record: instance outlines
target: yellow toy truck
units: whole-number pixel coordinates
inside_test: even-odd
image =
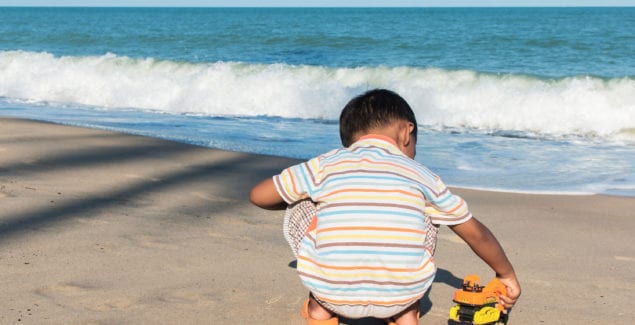
[[[507,324],[507,314],[503,313],[504,307],[498,303],[498,295],[507,293],[505,287],[496,277],[485,286],[480,286],[480,278],[476,275],[468,275],[465,278],[461,289],[456,290],[453,301],[457,304],[450,309],[449,318],[455,322],[481,325],[486,324]]]

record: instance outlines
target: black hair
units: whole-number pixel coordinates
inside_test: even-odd
[[[397,120],[404,120],[414,123],[414,128],[411,134],[416,142],[417,128],[417,124],[414,113],[406,101],[400,96],[392,91],[384,89],[374,89],[366,92],[350,100],[341,112],[339,121],[340,125],[340,135],[341,141],[344,147],[349,147],[353,142],[355,134],[362,132],[366,132],[374,128],[382,127]]]

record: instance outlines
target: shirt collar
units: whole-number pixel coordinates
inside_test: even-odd
[[[397,146],[396,142],[391,138],[383,135],[377,134],[368,134],[361,137],[354,143],[349,147],[352,149],[360,147],[367,147],[371,146],[378,147],[385,149],[390,152],[394,154],[398,154],[403,155],[403,153]]]

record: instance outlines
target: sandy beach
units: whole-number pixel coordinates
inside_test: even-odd
[[[1,118],[0,129],[0,324],[305,324],[298,311],[307,294],[296,275],[293,256],[281,234],[282,213],[260,210],[247,202],[248,190],[257,182],[296,162],[290,159],[223,151],[132,135],[23,120]],[[523,295],[510,315],[510,324],[631,324],[634,318],[635,284],[635,197],[534,195],[452,189],[466,199],[473,213],[496,234],[514,265],[523,286]],[[488,280],[494,275],[453,233],[442,227],[436,254],[439,275],[423,302],[421,324],[446,324],[453,292],[466,274],[475,273]],[[381,324],[372,320],[344,321],[348,324]]]

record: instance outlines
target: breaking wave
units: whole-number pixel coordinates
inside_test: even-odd
[[[512,136],[560,137],[565,136],[598,137],[632,141],[635,136],[635,79],[629,77],[609,79],[590,76],[574,76],[556,79],[548,79],[516,74],[486,74],[468,70],[454,71],[431,68],[405,67],[368,67],[348,68],[279,64],[257,64],[234,62],[194,63],[160,60],[149,58],[141,59],[109,54],[98,56],[55,56],[46,52],[4,51],[0,54],[0,96],[19,101],[88,105],[108,109],[140,109],[172,114],[189,114],[209,116],[270,116],[274,117],[337,120],[340,110],[350,98],[372,88],[388,88],[400,93],[414,109],[420,124],[433,128],[467,130],[505,134]]]

